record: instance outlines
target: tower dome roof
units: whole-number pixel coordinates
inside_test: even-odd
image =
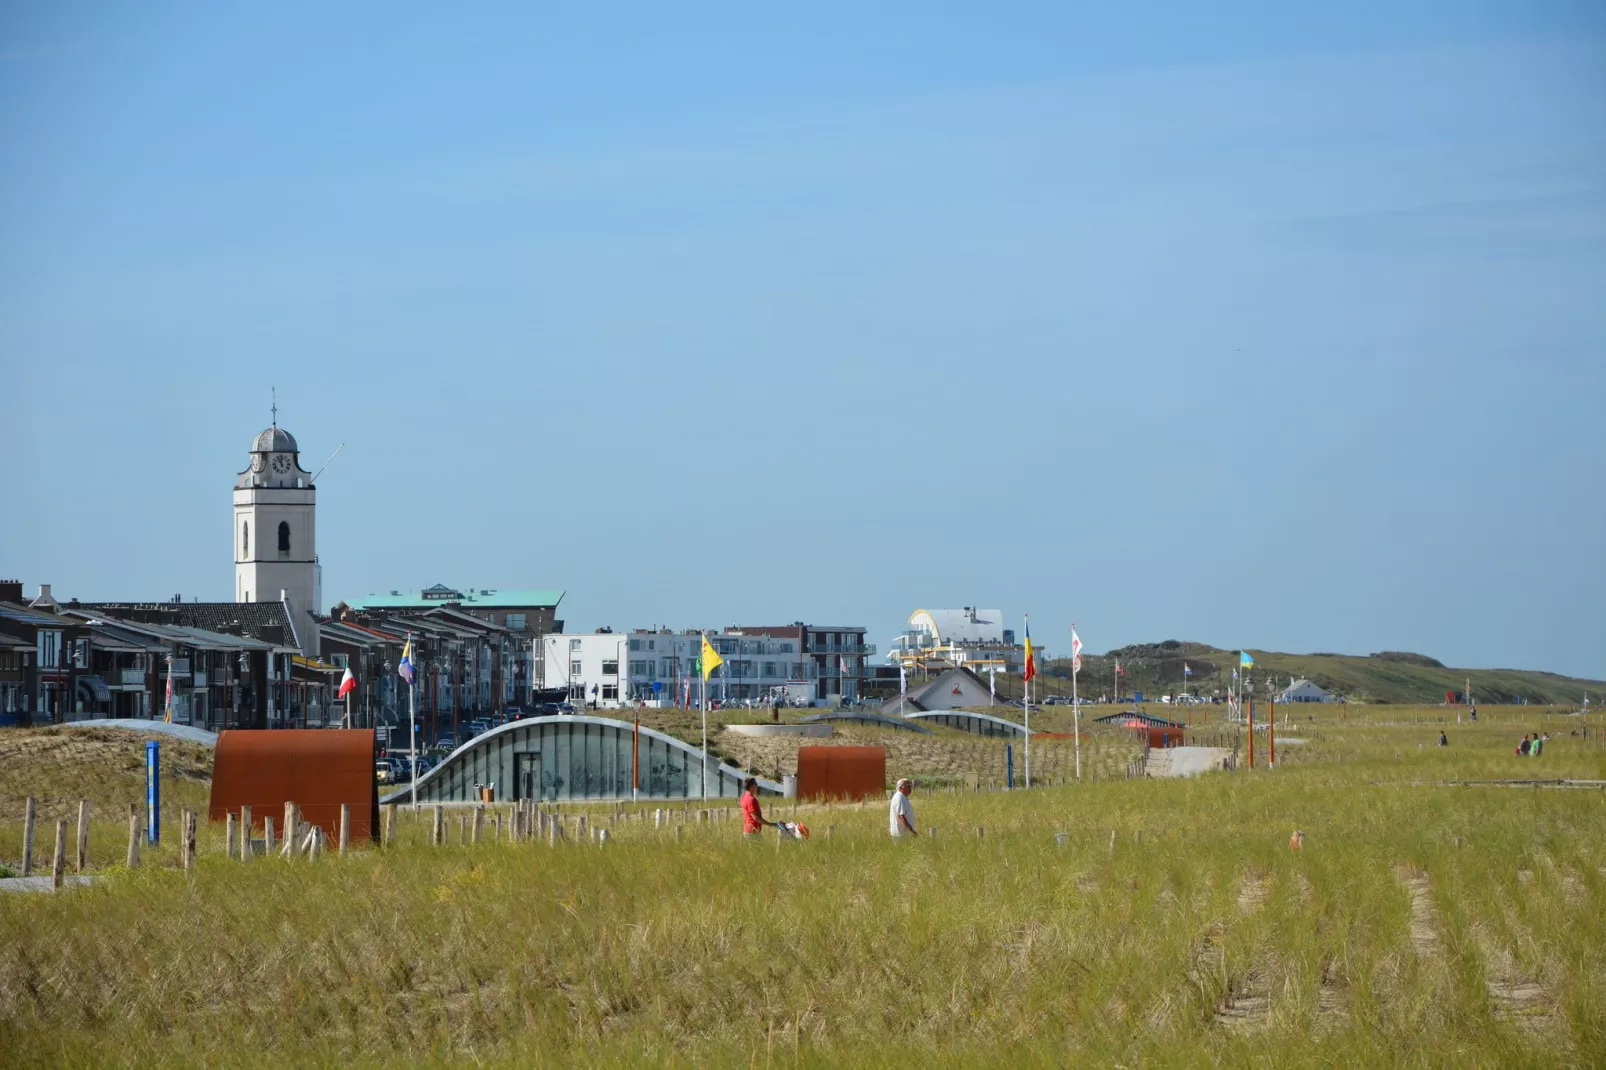
[[[259,433],[254,440],[251,450],[252,453],[287,452],[298,453],[298,446],[292,435],[276,425]]]

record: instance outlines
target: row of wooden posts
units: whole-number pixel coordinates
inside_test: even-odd
[[[611,827],[593,822],[588,814],[565,815],[540,806],[530,799],[514,802],[505,822],[501,811],[489,813],[483,804],[458,817],[458,843],[478,844],[484,839],[489,817],[492,839],[516,842],[543,841],[554,847],[563,842],[607,844],[611,837]],[[245,862],[255,853],[271,855],[277,844],[280,857],[319,857],[326,849],[323,827],[304,822],[297,803],[285,803],[281,839],[272,816],[264,817],[262,840],[252,839],[252,809],[248,806],[226,816],[226,854]],[[650,822],[655,830],[673,827],[675,840],[681,839],[686,825],[708,826],[727,823],[741,816],[734,808],[670,808],[614,811],[612,823]],[[180,865],[183,870],[193,870],[197,856],[198,812],[183,808],[179,826]],[[21,875],[32,876],[36,825],[36,800],[30,796],[26,801]],[[139,866],[145,821],[138,805],[129,805],[127,866]],[[58,821],[51,872],[54,888],[64,884],[68,847],[69,820]],[[79,874],[87,870],[90,806],[87,800],[78,805],[75,869]],[[445,806],[430,807],[430,845],[441,846],[449,842]],[[344,857],[350,849],[350,807],[342,804],[338,829],[337,853]],[[398,805],[384,809],[379,844],[395,842]],[[930,825],[922,833],[929,839],[938,839],[938,828]],[[1070,834],[1057,831],[1056,844],[1065,846]],[[986,838],[986,826],[975,826],[975,837]],[[825,839],[833,838],[834,824],[823,828]],[[1110,851],[1116,848],[1117,832],[1110,831]],[[1134,840],[1141,845],[1143,832],[1137,831]],[[414,808],[416,818],[425,813]]]

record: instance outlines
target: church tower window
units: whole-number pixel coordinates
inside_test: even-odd
[[[290,528],[287,522],[281,521],[278,527],[278,550],[281,557],[285,557],[289,555],[291,547],[290,542]]]
[[[249,559],[250,555],[250,546],[249,523],[248,521],[243,524],[242,547],[241,559]]]

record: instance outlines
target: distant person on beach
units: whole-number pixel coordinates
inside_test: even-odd
[[[1475,707],[1471,707],[1469,710],[1470,716],[1471,723],[1477,723],[1477,711]]]
[[[774,823],[765,819],[757,796],[758,786],[755,778],[749,777],[744,782],[744,791],[740,803],[744,818],[743,835],[759,835],[765,826],[774,827]]]
[[[1448,743],[1447,734],[1442,730],[1437,744],[1441,747],[1447,747]]]
[[[1522,740],[1518,745],[1516,753],[1520,756],[1529,756],[1531,747],[1530,736],[1525,734]]]
[[[1541,756],[1544,741],[1536,732],[1530,746],[1530,756],[1536,758]]]
[[[909,797],[913,789],[912,781],[906,778],[899,780],[891,800],[889,833],[893,838],[918,835],[914,825],[914,811]]]

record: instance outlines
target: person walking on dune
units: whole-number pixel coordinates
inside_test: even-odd
[[[910,799],[914,784],[909,778],[899,779],[891,800],[889,831],[892,838],[899,838],[903,836],[918,836],[914,823],[914,813]]]

